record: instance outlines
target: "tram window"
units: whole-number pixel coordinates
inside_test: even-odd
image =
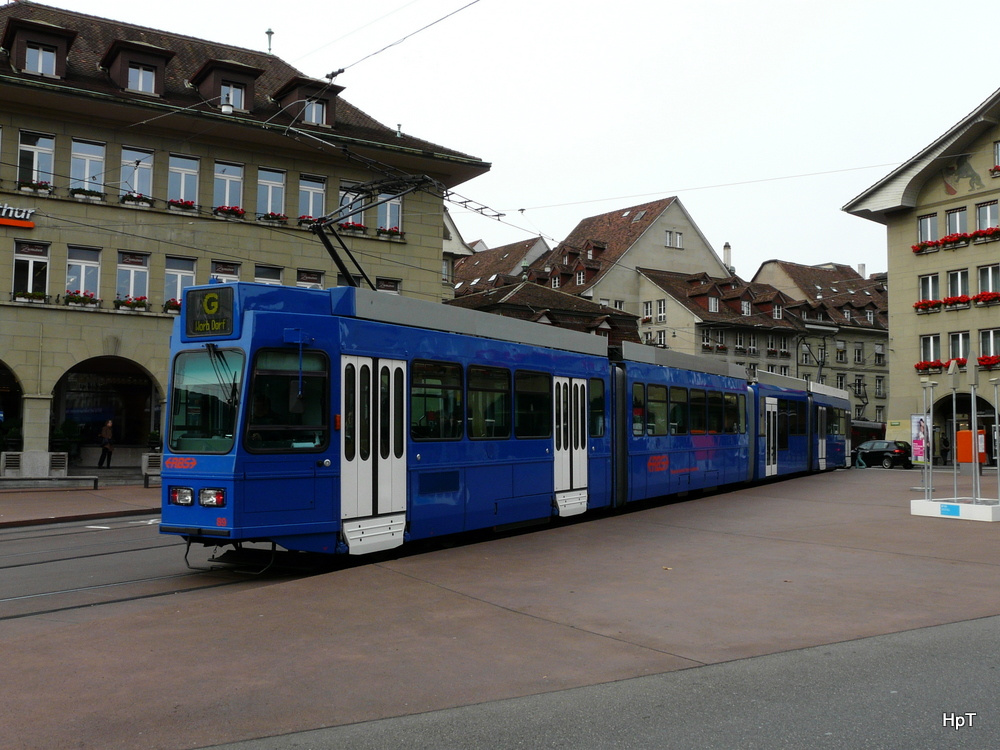
[[[353,364],[349,364],[345,367],[344,374],[344,456],[347,461],[353,461],[356,454],[356,423],[355,419],[356,407],[356,369]]]
[[[379,376],[379,452],[382,459],[386,459],[390,456],[391,426],[391,408],[390,404],[391,394],[391,374],[388,366],[381,366]]]
[[[777,446],[779,450],[788,450],[789,425],[789,401],[786,399],[778,399],[777,404]]]
[[[668,434],[668,402],[667,398],[668,392],[666,386],[650,384],[647,389],[648,404],[647,413],[647,435],[662,436]]]
[[[456,440],[461,438],[463,433],[462,423],[463,419],[462,368],[458,364],[424,361],[414,361],[412,366],[410,395],[411,437],[415,440]]]
[[[326,356],[318,352],[304,352],[300,360],[299,351],[281,350],[261,350],[256,356],[246,414],[245,445],[251,452],[289,452],[322,450],[328,443],[328,365]]]
[[[551,378],[548,374],[535,372],[519,371],[515,375],[515,400],[514,433],[517,438],[548,438],[552,435],[553,417],[553,402]]]
[[[605,384],[603,380],[596,378],[589,380],[589,431],[590,437],[594,438],[603,437],[605,429]]]
[[[245,358],[243,352],[236,350],[203,350],[179,353],[174,363],[169,431],[169,445],[173,451],[188,453],[227,453],[234,445],[239,397],[242,392],[242,381]]]
[[[393,372],[393,393],[394,409],[393,432],[394,437],[393,446],[394,458],[401,458],[404,453],[404,418],[405,414],[404,371],[401,366],[396,366]]]
[[[738,408],[738,426],[740,434],[745,434],[747,431],[747,400],[745,394],[738,394],[737,398]]]
[[[706,431],[706,391],[699,389],[690,389],[690,430],[692,434],[704,434]]]
[[[358,407],[359,405],[358,425],[359,447],[359,457],[361,461],[366,461],[370,457],[372,428],[371,423],[371,404],[372,400],[371,387],[372,372],[369,365],[363,364],[360,370]]]
[[[505,369],[479,366],[470,366],[468,370],[469,432],[470,439],[505,439],[510,437],[511,389],[509,371]]]
[[[670,434],[675,435],[683,435],[688,433],[688,392],[686,388],[678,387],[675,386],[670,388],[670,409],[669,414],[670,430]]]
[[[798,431],[794,434],[806,435],[808,431],[808,403],[804,401],[796,402],[796,409],[798,417],[797,429]]]
[[[735,434],[741,432],[740,423],[740,411],[738,405],[738,395],[733,393],[723,393],[724,405],[724,428],[726,433],[731,434]]]
[[[632,389],[632,431],[634,436],[643,436],[645,428],[645,402],[644,385],[640,383],[634,383]]]
[[[719,434],[725,432],[724,413],[724,402],[722,392],[710,391],[707,394],[707,431],[711,434]]]

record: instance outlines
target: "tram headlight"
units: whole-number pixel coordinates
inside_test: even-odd
[[[199,490],[199,505],[206,507],[225,507],[226,503],[225,490],[217,488],[206,488]]]
[[[192,488],[180,487],[171,487],[169,494],[169,503],[181,506],[190,506],[193,504],[194,492]]]

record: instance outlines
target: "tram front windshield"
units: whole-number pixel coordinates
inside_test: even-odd
[[[180,353],[175,360],[173,371],[168,445],[173,452],[226,453],[233,449],[245,359],[244,352],[234,349],[219,349],[211,345],[205,349]]]

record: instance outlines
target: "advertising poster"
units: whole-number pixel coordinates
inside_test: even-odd
[[[926,421],[926,415],[922,414],[911,414],[911,437],[912,461],[915,464],[929,464],[931,460],[931,446],[929,438],[929,426]]]

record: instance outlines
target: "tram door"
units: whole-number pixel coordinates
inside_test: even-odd
[[[587,439],[587,384],[585,379],[575,379],[556,377],[554,381],[554,444],[555,448],[554,475],[554,484],[556,505],[560,516],[569,516],[582,513],[587,509],[588,495]]]
[[[352,555],[398,547],[403,541],[406,504],[406,365],[404,361],[351,356],[341,357],[341,517],[344,539]]]
[[[778,402],[776,397],[765,397],[765,412],[764,417],[765,439],[765,477],[777,475]]]
[[[816,433],[818,448],[817,452],[818,464],[818,469],[822,471],[826,471],[827,453],[827,408],[824,406],[817,406],[817,416]]]

